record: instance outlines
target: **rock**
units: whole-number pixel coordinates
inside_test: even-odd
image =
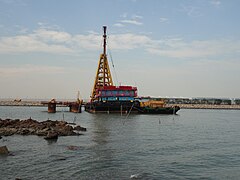
[[[84,128],[80,126],[76,126],[75,129],[66,122],[64,121],[54,121],[50,120],[39,122],[30,118],[28,119],[24,120],[14,119],[16,120],[9,119],[1,120],[0,118],[0,136],[9,136],[14,134],[27,135],[31,135],[46,136],[47,138],[48,133],[51,132],[50,135],[53,131],[56,132],[58,136],[59,136],[82,135],[74,131],[86,131],[86,128]]]
[[[47,133],[49,132],[42,130],[36,130],[34,134],[36,134],[38,136],[47,136]]]
[[[81,148],[77,146],[67,146],[67,149],[72,150],[79,150]]]
[[[35,129],[40,130],[45,130],[43,129],[47,128],[47,126],[43,124],[39,124],[39,125],[35,127]]]
[[[75,135],[77,134],[73,131],[73,127],[68,125],[54,129],[60,134],[58,135],[65,136]]]
[[[4,123],[3,120],[0,119],[0,129]]]
[[[17,131],[17,129],[15,128],[0,128],[0,135],[3,136],[10,136],[16,133]]]
[[[0,149],[0,154],[7,155],[9,154],[9,152],[6,146],[1,146]]]
[[[19,132],[18,130],[17,134],[24,135],[29,135],[30,133],[29,129],[25,128],[21,128],[23,129],[19,129]]]
[[[68,124],[66,121],[58,121],[57,125],[61,125],[64,126]]]
[[[58,133],[54,131],[49,131],[46,137],[43,138],[47,140],[54,139],[58,139]]]
[[[86,128],[82,127],[79,125],[77,125],[77,126],[73,128],[73,130],[80,131],[86,131]]]
[[[29,131],[29,135],[33,135],[36,134],[36,130],[34,128],[30,128],[28,129]]]
[[[0,138],[1,139],[2,139],[1,135]]]

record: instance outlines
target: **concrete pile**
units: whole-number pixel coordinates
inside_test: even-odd
[[[16,119],[14,120],[10,119],[6,119],[4,120],[0,119],[0,136],[10,136],[15,134],[24,135],[34,135],[43,136],[51,138],[51,137],[56,138],[59,136],[64,136],[81,135],[80,133],[75,131],[86,131],[86,128],[84,128],[80,126],[76,126],[76,128],[74,128],[66,122],[64,121],[56,121],[48,120],[41,122],[39,122],[30,118],[29,119],[23,120]]]

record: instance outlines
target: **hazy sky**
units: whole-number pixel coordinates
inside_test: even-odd
[[[100,53],[102,52],[102,26],[107,24],[108,44],[108,58],[115,84],[138,86],[139,95],[169,97],[240,97],[240,86],[239,82],[240,74],[240,0],[234,0],[69,0],[0,0],[0,98],[76,98],[78,89],[82,98],[88,98],[91,94]]]

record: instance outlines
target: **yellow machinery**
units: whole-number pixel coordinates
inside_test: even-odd
[[[91,101],[94,101],[96,98],[97,93],[97,89],[100,89],[104,87],[105,86],[113,86],[113,82],[110,70],[108,63],[106,52],[106,36],[107,38],[106,31],[107,27],[105,26],[103,26],[103,32],[104,30],[103,39],[103,52],[100,56],[99,62],[98,64],[98,68],[97,70],[94,84],[91,97]]]
[[[140,104],[141,108],[142,107],[157,108],[159,108],[157,107],[161,108],[165,106],[165,102],[162,100],[148,100],[150,101],[142,102]]]

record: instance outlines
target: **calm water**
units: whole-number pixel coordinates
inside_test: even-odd
[[[0,146],[7,145],[8,148],[15,156],[0,156],[0,179],[14,179],[17,177],[23,179],[103,179],[129,179],[134,177],[138,179],[240,179],[240,111],[228,110],[180,110],[177,115],[130,115],[127,119],[119,114],[102,114],[96,115],[85,112],[80,114],[68,113],[65,108],[58,108],[59,112],[55,114],[48,114],[45,107],[0,107],[0,116],[2,119],[7,118],[13,118],[25,119],[31,117],[40,121],[49,119],[56,120],[63,119],[63,113],[65,121],[72,122],[76,118],[76,123],[87,128],[87,132],[83,136],[65,137],[60,137],[57,142],[48,142],[41,137],[33,136],[17,136],[4,137],[0,141]],[[75,150],[70,150],[67,146],[75,146]]]

